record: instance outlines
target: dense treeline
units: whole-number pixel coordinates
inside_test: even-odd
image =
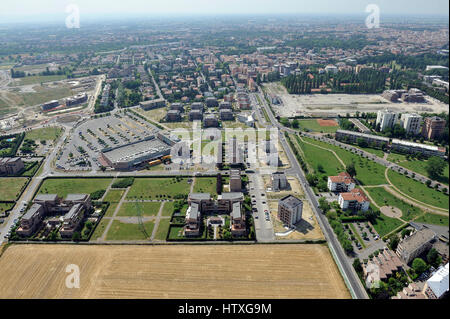
[[[332,93],[347,93],[351,94],[366,93],[382,93],[385,89],[385,85],[387,77],[387,73],[372,69],[362,69],[359,73],[351,72],[339,72],[335,74],[326,73],[322,74],[315,73],[306,73],[299,75],[291,75],[285,78],[281,81],[290,94],[308,94],[312,92],[312,89],[317,89],[321,88],[321,93],[327,93],[326,88],[330,88]]]
[[[425,70],[427,65],[436,65],[449,66],[449,60],[448,56],[444,56],[440,54],[434,54],[428,53],[415,56],[398,55],[390,53],[386,53],[378,56],[369,56],[358,59],[358,63],[361,64],[375,63],[380,64],[388,64],[394,61],[398,64],[404,67],[417,70]]]

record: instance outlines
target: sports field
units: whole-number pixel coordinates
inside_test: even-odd
[[[203,245],[123,246],[26,245],[14,245],[9,247],[0,259],[0,298],[189,298],[351,298],[334,262],[326,246],[322,245],[304,244],[306,245],[221,245],[207,246]],[[66,267],[72,263],[80,268],[80,289],[66,289]]]
[[[339,125],[335,120],[331,119],[312,119],[308,120],[299,120],[300,129],[308,129],[309,131],[316,132],[330,133],[334,133],[339,129]]]

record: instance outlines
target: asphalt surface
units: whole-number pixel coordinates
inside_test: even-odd
[[[297,131],[287,129],[278,122],[274,116],[262,94],[260,94],[260,98],[273,125],[279,129],[279,140],[285,150],[292,167],[292,170],[299,180],[302,186],[314,212],[332,252],[333,252],[337,263],[345,280],[351,291],[353,297],[357,299],[368,299],[368,296],[357,275],[349,261],[346,255],[328,222],[325,215],[320,211],[319,204],[312,190],[306,180],[306,178],[297,161],[284,136],[284,132],[288,131],[292,133],[297,133]]]

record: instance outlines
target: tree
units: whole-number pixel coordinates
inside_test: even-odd
[[[396,250],[397,247],[399,242],[399,236],[398,238],[397,234],[393,234],[389,236],[389,248],[392,250]]]
[[[414,269],[415,273],[419,275],[423,273],[423,272],[427,270],[428,266],[425,261],[421,258],[415,258],[412,263],[412,268]]]
[[[81,234],[78,232],[74,232],[72,236],[72,241],[76,242],[80,240],[81,238]]]
[[[355,177],[357,174],[355,166],[353,162],[351,162],[348,166],[347,164],[346,170],[348,174],[350,174],[351,177]]]
[[[435,248],[431,248],[427,255],[427,259],[428,263],[437,268],[442,261],[442,259],[441,257]]]
[[[309,184],[309,185],[313,187],[317,185],[317,180],[316,176],[312,174],[308,174],[306,177],[307,181]]]
[[[292,127],[294,128],[298,128],[299,126],[299,121],[296,119],[294,119],[292,123]]]
[[[330,210],[330,206],[327,200],[325,199],[327,198],[322,197],[320,198],[319,199],[319,207],[325,214]]]
[[[362,273],[363,269],[360,261],[359,258],[355,258],[353,262],[353,266],[356,272],[358,273]]]
[[[442,158],[433,156],[429,159],[427,164],[426,166],[426,170],[428,174],[429,177],[435,180],[442,176],[446,163]]]

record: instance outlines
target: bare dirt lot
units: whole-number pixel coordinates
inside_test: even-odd
[[[317,120],[317,121],[320,126],[329,127],[338,126],[339,124],[334,120],[318,119]]]
[[[204,245],[124,246],[24,245],[15,245],[8,248],[0,259],[0,298],[351,298],[326,245],[306,245],[220,245],[208,246]],[[65,270],[68,264],[77,264],[80,269],[80,288],[66,288],[65,282],[68,275]]]
[[[274,110],[280,117],[292,117],[301,115],[310,116],[332,117],[338,115],[345,115],[346,113],[365,112],[376,112],[379,110],[387,108],[395,112],[413,112],[420,113],[424,112],[433,113],[448,112],[448,105],[426,95],[427,103],[393,103],[386,100],[379,94],[314,94],[290,95],[280,83],[270,83],[263,86],[267,91],[280,97],[283,103],[280,105],[273,105]]]

